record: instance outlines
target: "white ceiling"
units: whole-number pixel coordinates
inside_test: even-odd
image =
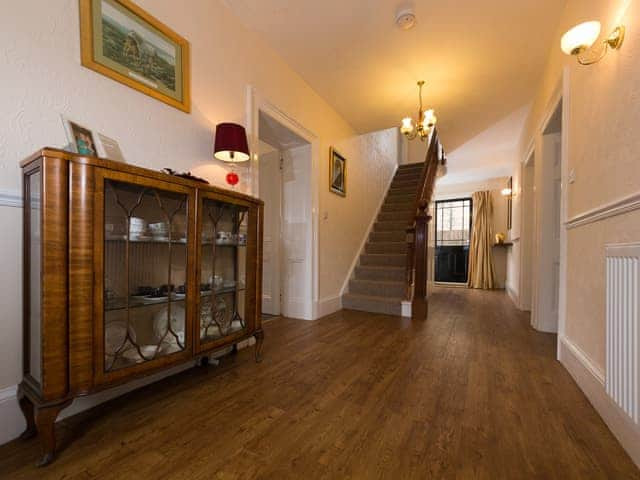
[[[454,150],[498,121],[532,101],[565,0],[418,0],[414,2],[418,23],[414,29],[404,32],[395,26],[395,12],[402,2],[395,0],[223,0],[248,27],[256,31],[322,96],[361,133],[396,126],[404,115],[417,113],[417,80],[426,79],[425,104],[436,109],[441,137],[448,151]]]
[[[521,108],[495,123],[489,128],[469,140],[453,151],[447,153],[447,174],[437,180],[437,187],[448,186],[512,175],[514,162],[518,160],[518,148],[519,136],[513,132],[521,132],[531,108],[528,106]]]

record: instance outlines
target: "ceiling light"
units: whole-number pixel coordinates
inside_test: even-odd
[[[580,65],[590,65],[599,62],[606,54],[609,49],[619,49],[623,43],[625,30],[624,26],[618,26],[613,31],[602,43],[602,50],[595,58],[585,58],[584,53],[593,46],[600,34],[601,30],[601,24],[597,21],[588,21],[575,26],[564,34],[561,40],[561,48],[564,53],[568,55],[575,55]]]
[[[417,21],[413,9],[409,8],[404,8],[406,9],[401,9],[397,12],[396,17],[396,22],[397,26],[403,30],[408,30],[412,28],[416,25]]]
[[[401,133],[406,136],[410,141],[418,137],[423,140],[429,135],[437,122],[437,118],[433,109],[423,110],[422,93],[422,87],[424,86],[425,82],[421,80],[417,84],[419,88],[419,99],[418,120],[414,128],[412,117],[407,117],[403,118],[400,128]]]

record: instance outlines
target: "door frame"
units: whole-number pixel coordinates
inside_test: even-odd
[[[319,230],[318,224],[319,196],[318,180],[320,176],[321,147],[319,138],[312,132],[265,97],[253,85],[248,85],[246,93],[246,118],[247,130],[251,151],[257,152],[259,143],[259,115],[261,111],[309,143],[311,147],[311,177],[310,182],[311,210],[310,214],[311,220],[311,249],[312,257],[309,282],[311,286],[309,296],[305,299],[303,320],[316,320],[319,316],[319,264],[318,260]],[[250,164],[252,178],[251,181],[252,191],[255,196],[259,196],[259,167],[258,156],[255,152],[251,157]]]
[[[560,208],[560,258],[559,289],[557,341],[557,356],[559,360],[561,341],[565,334],[566,312],[567,258],[567,231],[566,224],[568,216],[568,166],[570,137],[569,133],[571,104],[570,91],[570,67],[566,66],[562,72],[556,86],[547,103],[542,119],[533,132],[533,136],[526,151],[526,155],[523,161],[527,161],[533,151],[535,155],[535,161],[538,162],[542,153],[542,137],[558,106],[562,102],[561,161],[561,185]],[[537,275],[534,270],[532,284],[537,283]],[[534,239],[537,235],[538,225],[534,225]]]
[[[525,160],[521,163],[520,178],[520,190],[518,193],[522,197],[520,201],[520,236],[519,240],[520,252],[520,257],[519,262],[520,270],[518,290],[518,306],[521,310],[532,311],[533,299],[534,266],[533,263],[534,241],[536,224],[535,211],[535,149],[532,143],[527,150]],[[528,186],[528,178],[531,182]]]
[[[473,200],[472,196],[464,196],[462,197],[450,198],[434,200],[434,214],[435,218],[434,223],[434,283],[444,285],[465,285],[467,282],[441,282],[436,279],[436,273],[437,263],[435,260],[437,253],[438,243],[437,239],[438,213],[438,204],[457,201],[464,201],[469,200],[470,205],[469,222],[469,248],[470,246],[471,233],[473,225]],[[467,281],[468,281],[469,259],[467,256]]]

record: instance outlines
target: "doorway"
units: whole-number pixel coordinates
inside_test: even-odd
[[[522,198],[521,202],[522,216],[520,245],[521,251],[520,259],[521,265],[521,270],[519,292],[520,309],[527,311],[532,311],[532,294],[534,274],[533,255],[535,251],[535,242],[534,238],[535,234],[536,217],[535,180],[535,151],[532,150],[526,160],[521,169],[521,190]]]
[[[535,222],[533,277],[535,278],[532,302],[532,326],[538,330],[548,332],[558,332],[560,299],[560,264],[561,242],[562,148],[562,114],[563,104],[560,100],[542,131],[539,148],[540,153],[534,162],[536,192],[534,196]]]
[[[268,315],[282,315],[292,318],[312,319],[311,297],[312,293],[312,259],[311,200],[310,196],[312,167],[311,156],[311,144],[306,140],[264,112],[259,111],[259,194],[264,203],[263,262],[263,285],[262,312]]]
[[[435,201],[435,282],[442,283],[466,284],[468,279],[469,248],[472,217],[472,198],[459,198],[457,199]]]

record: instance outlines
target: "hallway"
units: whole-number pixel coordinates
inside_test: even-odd
[[[39,447],[36,441],[14,441],[0,448],[0,478],[54,479],[239,478],[421,478],[590,478],[640,478],[638,471],[555,356],[555,335],[537,333],[528,326],[528,316],[517,311],[504,293],[438,288],[431,299],[429,321],[422,323],[381,315],[344,310],[316,322],[276,319],[265,324],[265,361],[255,366],[251,349],[241,351],[234,360],[227,357],[220,367],[197,368],[134,392],[58,424],[62,448],[57,462],[37,472],[33,466]]]

